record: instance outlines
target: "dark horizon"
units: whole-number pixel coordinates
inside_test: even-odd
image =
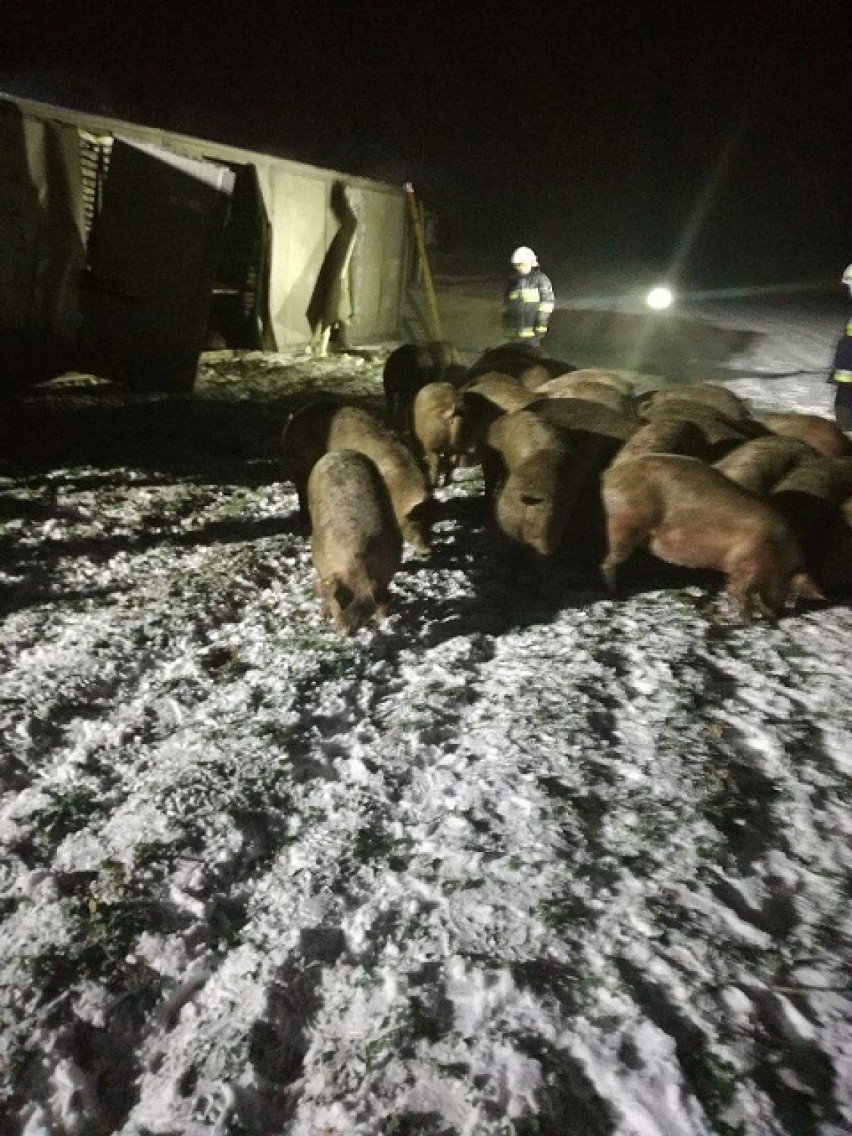
[[[499,257],[521,242],[535,247],[543,263],[581,266],[637,264],[695,285],[723,286],[834,278],[852,258],[852,210],[848,208],[845,136],[848,80],[846,6],[829,0],[812,9],[796,0],[779,10],[758,0],[718,3],[693,12],[687,5],[636,2],[626,15],[583,2],[533,10],[521,21],[476,4],[446,15],[417,0],[404,7],[377,1],[367,10],[293,4],[280,17],[248,4],[217,14],[190,3],[132,12],[85,0],[61,14],[39,0],[6,17],[10,28],[0,52],[0,90],[224,142],[391,183],[413,182],[420,198],[437,214],[442,250]]]

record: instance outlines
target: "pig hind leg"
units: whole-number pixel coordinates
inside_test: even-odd
[[[607,554],[599,567],[607,589],[613,594],[616,590],[616,578],[619,565],[628,560],[634,551],[647,544],[647,530],[640,513],[630,510],[615,510],[607,513],[606,535],[607,539]]]

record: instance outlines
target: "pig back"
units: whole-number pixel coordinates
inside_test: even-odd
[[[512,341],[487,349],[474,361],[469,370],[470,378],[492,371],[498,371],[523,380],[532,389],[541,378],[547,378],[575,370],[574,364],[546,355],[541,347],[522,342]]]
[[[761,497],[766,496],[780,479],[801,462],[810,460],[816,456],[811,447],[797,439],[771,435],[745,441],[714,463],[716,468],[737,484]]]
[[[624,442],[643,425],[642,419],[631,413],[625,413],[591,400],[578,398],[541,398],[530,404],[529,409],[551,424],[566,430],[595,433]]]
[[[339,450],[324,454],[314,466],[308,481],[308,503],[312,524],[311,544],[317,571],[323,576],[336,572],[345,574],[348,579],[353,579],[364,569],[371,579],[382,580],[386,584],[399,562],[402,544],[387,488],[374,463],[364,454],[349,450]],[[378,575],[371,570],[377,567]]]
[[[546,385],[545,393],[562,397],[569,397],[575,395],[577,385],[588,382],[592,382],[604,385],[628,397],[632,396],[635,392],[634,384],[630,380],[610,372],[589,368],[584,369],[572,369],[568,372],[556,374]]]
[[[465,384],[462,389],[465,394],[475,394],[492,402],[502,410],[507,412],[520,409],[529,404],[536,396],[524,386],[520,380],[507,374],[493,371],[480,375]]]
[[[394,516],[387,488],[374,464],[366,455],[351,450],[329,451],[317,461],[310,474],[307,492],[312,531],[311,551],[325,610],[341,630],[350,632],[367,622],[386,601],[388,587],[401,561],[402,538]]]
[[[749,406],[746,402],[727,388],[707,383],[684,383],[677,386],[655,390],[643,396],[642,400],[645,405],[659,407],[672,402],[694,402],[711,407],[734,421],[739,421],[751,418]]]
[[[389,491],[396,518],[405,539],[423,552],[427,552],[429,545],[429,511],[427,506],[433,496],[426,473],[407,446],[387,427],[370,413],[359,407],[344,407],[331,420],[328,437],[329,450],[350,449],[366,454],[376,465]]]
[[[528,368],[537,364],[545,357],[541,348],[528,343],[518,342],[509,342],[484,350],[469,368],[469,379],[472,380],[481,375],[492,372],[498,372],[517,378]]]
[[[536,388],[536,394],[551,398],[577,398],[598,403],[624,414],[633,414],[633,401],[630,395],[624,394],[608,384],[588,379],[573,381],[569,383],[562,382],[562,378],[545,383]]]
[[[493,422],[505,413],[510,413],[523,408],[537,397],[517,379],[511,376],[495,372],[488,372],[465,384],[461,390],[462,402],[471,443],[476,446],[482,445]]]
[[[709,450],[704,435],[698,426],[688,420],[674,419],[663,419],[645,423],[624,443],[613,459],[612,465],[648,454],[659,453],[689,456],[706,460],[709,455]]]
[[[564,431],[541,416],[526,408],[501,415],[491,424],[486,436],[486,446],[499,455],[505,468],[510,471],[538,452],[551,451],[566,457],[570,449]]]
[[[611,463],[623,444],[637,432],[643,424],[642,420],[632,414],[622,413],[602,404],[579,398],[545,399],[534,402],[528,409],[565,433],[568,441],[585,470],[584,476],[601,471]]]
[[[852,455],[852,443],[835,422],[817,415],[791,412],[790,413],[768,414],[760,416],[763,424],[776,434],[799,439],[807,443],[818,452],[829,457],[843,457]]]
[[[692,422],[701,429],[708,447],[709,458],[712,462],[718,460],[750,438],[765,437],[771,433],[766,426],[751,418],[734,419],[709,405],[687,399],[677,400],[673,399],[659,404],[645,404],[638,411],[646,421],[657,421],[665,419],[678,419]]]

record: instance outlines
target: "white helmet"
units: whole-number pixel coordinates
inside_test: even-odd
[[[841,282],[845,284],[852,285],[852,263],[850,263],[845,269],[841,278]],[[514,260],[514,254],[513,257]]]
[[[536,267],[538,261],[536,255],[532,249],[526,246],[520,246],[515,249],[511,255],[511,264],[516,265],[522,263],[529,263]]]

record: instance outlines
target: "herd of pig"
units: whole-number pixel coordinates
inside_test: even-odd
[[[428,555],[431,527],[441,514],[432,490],[450,480],[458,464],[481,464],[487,513],[516,552],[544,564],[556,555],[572,558],[615,591],[619,566],[640,550],[672,565],[722,573],[730,598],[744,619],[758,613],[778,615],[797,596],[816,600],[843,594],[852,582],[852,443],[830,420],[798,412],[755,417],[746,403],[725,387],[698,382],[638,394],[625,377],[600,370],[580,370],[521,343],[488,349],[468,368],[448,343],[399,346],[383,368],[387,415],[330,398],[310,402],[289,418],[282,436],[283,477],[296,485],[301,518],[310,526],[317,592],[327,617],[349,634],[389,608],[389,585],[400,564],[404,542]]]

